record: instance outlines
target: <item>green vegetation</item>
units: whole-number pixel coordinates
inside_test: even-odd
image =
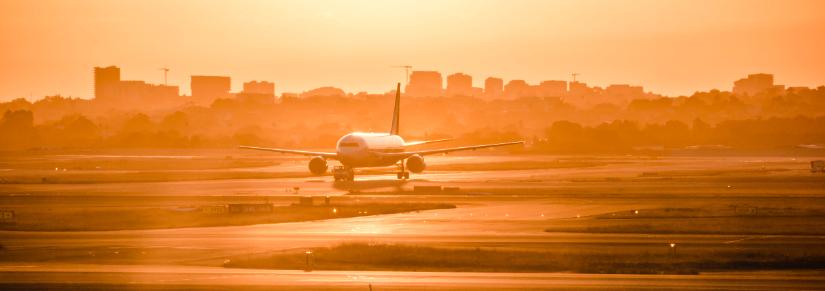
[[[372,270],[502,272],[567,272],[600,273],[663,274],[695,274],[703,271],[769,269],[825,268],[825,250],[794,246],[783,248],[735,247],[721,247],[717,245],[681,245],[674,249],[665,244],[658,245],[642,244],[613,245],[608,246],[556,245],[549,247],[544,251],[525,251],[505,249],[473,248],[445,248],[421,246],[381,244],[347,243],[333,247],[313,249],[310,260],[312,270]],[[224,264],[225,267],[244,268],[292,269],[307,269],[306,254],[302,250],[267,255],[235,258]]]
[[[551,226],[546,228],[547,232],[610,233],[684,234],[732,234],[755,235],[825,235],[825,208],[771,207],[762,207],[743,205],[738,206],[733,205],[725,208],[674,208],[644,209],[610,213],[574,219],[558,219],[550,222]]]
[[[364,203],[362,204],[335,204],[327,206],[288,206],[274,207],[272,212],[256,213],[205,213],[199,208],[181,208],[177,209],[140,207],[124,208],[98,207],[62,209],[57,208],[39,209],[28,208],[18,211],[15,224],[0,225],[1,230],[38,231],[88,231],[200,227],[242,225],[293,222],[387,214],[436,209],[455,208],[455,205],[440,203]]]

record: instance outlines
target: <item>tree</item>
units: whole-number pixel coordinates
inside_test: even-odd
[[[20,149],[29,147],[35,145],[35,133],[33,123],[34,119],[33,112],[28,110],[7,110],[0,121],[0,135],[3,139],[0,139],[0,146],[9,149]]]

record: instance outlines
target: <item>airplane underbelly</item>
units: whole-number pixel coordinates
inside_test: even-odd
[[[372,166],[378,167],[383,166],[390,166],[396,164],[398,160],[393,158],[394,159],[381,158],[379,158],[372,161]]]
[[[397,161],[397,159],[384,157],[384,156],[373,154],[375,155],[371,155],[366,159],[364,161],[364,167],[374,167],[389,166],[394,165]]]
[[[351,167],[373,167],[390,166],[395,164],[399,160],[396,158],[391,158],[384,156],[379,153],[373,152],[363,152],[356,154],[351,154],[344,156],[341,162],[345,165]]]

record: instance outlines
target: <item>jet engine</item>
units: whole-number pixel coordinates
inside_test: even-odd
[[[323,157],[317,156],[311,159],[309,163],[309,169],[312,174],[317,175],[323,175],[327,170],[327,165],[326,161]]]
[[[406,159],[406,168],[410,171],[414,173],[419,173],[423,171],[425,169],[426,165],[423,158],[419,155],[413,155]]]

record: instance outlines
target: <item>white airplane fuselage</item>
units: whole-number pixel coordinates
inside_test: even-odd
[[[336,147],[336,152],[339,160],[344,166],[352,168],[390,166],[395,164],[401,159],[380,154],[383,153],[400,153],[404,151],[405,147],[405,142],[403,138],[399,136],[386,133],[372,133],[354,132],[343,136],[338,141]]]

